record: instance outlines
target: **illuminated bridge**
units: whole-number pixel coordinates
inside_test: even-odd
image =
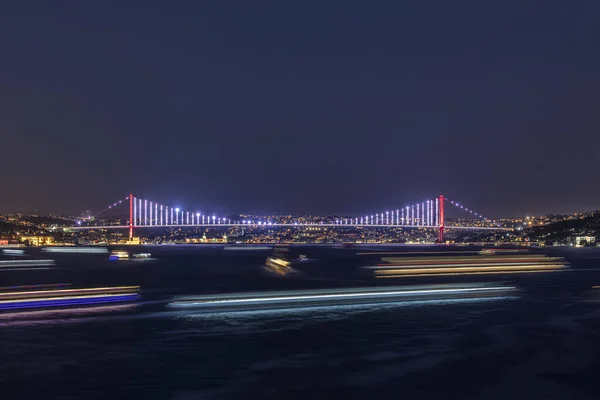
[[[256,219],[251,218],[235,220],[224,216],[180,209],[153,201],[136,197],[132,194],[110,205],[103,210],[95,214],[97,216],[124,203],[129,205],[129,225],[79,225],[70,228],[74,230],[95,229],[129,229],[129,237],[133,239],[133,230],[138,228],[177,227],[236,227],[240,226],[255,227],[340,227],[376,227],[399,228],[422,228],[437,229],[439,233],[439,242],[444,242],[444,229],[499,230],[510,230],[493,224],[489,219],[457,202],[446,198],[442,195],[432,199],[390,210],[347,218],[322,218],[317,222],[305,222],[301,219],[294,220],[283,223],[272,218]],[[470,226],[446,226],[444,220],[444,212],[446,203],[463,211],[473,219],[476,223]]]

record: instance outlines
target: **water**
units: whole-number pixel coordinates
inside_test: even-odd
[[[484,301],[362,305],[269,311],[207,314],[199,311],[167,309],[166,305],[175,295],[372,285],[376,283],[353,273],[358,265],[375,261],[356,254],[358,250],[323,247],[306,247],[293,250],[322,260],[304,276],[277,278],[264,275],[261,268],[269,251],[223,251],[221,247],[168,246],[144,249],[158,258],[153,262],[109,262],[106,255],[53,255],[58,267],[48,270],[0,272],[0,286],[37,283],[70,283],[78,287],[141,285],[144,299],[136,304],[78,310],[6,314],[0,317],[0,378],[2,398],[130,399],[345,398],[448,398],[452,399],[537,398],[594,398],[600,395],[597,379],[600,350],[600,298],[591,287],[600,283],[600,274],[596,270],[600,255],[595,249],[547,250],[570,258],[573,271],[502,278],[522,289],[515,298],[488,299]],[[427,280],[412,281],[403,283],[423,283]],[[415,250],[405,247],[393,250]]]

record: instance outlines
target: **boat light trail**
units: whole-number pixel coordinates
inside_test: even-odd
[[[364,299],[368,300],[380,298],[385,298],[391,300],[395,296],[405,296],[415,295],[419,296],[428,295],[461,294],[481,293],[516,290],[515,286],[497,286],[495,287],[483,287],[436,289],[424,289],[408,290],[405,288],[402,290],[384,290],[358,291],[347,293],[331,293],[298,295],[281,295],[241,298],[197,300],[179,301],[168,304],[172,307],[189,307],[219,305],[246,305],[270,303],[307,301],[312,302],[322,300]]]
[[[422,258],[406,257],[381,258],[384,263],[373,266],[366,266],[361,268],[374,270],[375,278],[392,278],[424,276],[444,276],[465,275],[508,274],[543,272],[550,272],[568,269],[568,263],[561,257],[547,257],[543,255],[531,255],[517,256],[513,255],[497,256],[482,256],[452,257],[426,257]]]
[[[84,247],[46,247],[41,250],[45,252],[62,253],[86,253],[84,254],[92,253],[103,254],[108,252],[107,248]]]
[[[0,294],[0,310],[26,308],[36,308],[91,304],[130,301],[139,298],[139,286],[122,286],[120,287],[110,287],[79,289],[36,290],[22,291],[8,291]],[[22,289],[22,287],[17,287],[17,289]]]
[[[473,272],[451,273],[446,273],[424,274],[415,274],[393,275],[379,275],[374,278],[380,279],[383,278],[393,278],[416,277],[428,277],[450,276],[473,275],[486,275],[513,274],[536,273],[540,273],[557,271],[554,269],[550,269],[546,270],[522,271],[506,272],[508,271],[493,271]]]
[[[0,261],[0,268],[13,268],[17,267],[22,268],[32,267],[47,266],[55,266],[55,260],[6,260],[4,261]]]
[[[426,268],[419,268],[415,267],[400,269],[384,269],[375,271],[376,274],[390,274],[395,273],[400,274],[405,273],[409,274],[414,273],[433,273],[440,272],[444,273],[449,272],[454,272],[458,273],[463,272],[482,272],[490,270],[491,271],[520,271],[544,269],[563,269],[563,264],[553,265],[546,264],[544,265],[528,265],[506,266],[485,266],[485,268],[461,267],[451,266],[453,267],[437,268],[430,267]]]
[[[47,307],[68,306],[73,305],[94,304],[115,302],[126,301],[130,301],[138,298],[140,296],[136,293],[130,293],[132,294],[114,295],[79,296],[68,297],[49,298],[25,301],[19,300],[0,301],[0,310],[29,308]]]
[[[14,292],[0,293],[0,300],[14,298],[26,298],[49,295],[65,297],[66,296],[83,295],[90,294],[90,295],[99,293],[104,295],[126,293],[133,291],[137,291],[140,287],[132,286],[124,286],[122,287],[106,287],[100,288],[78,289],[68,289],[48,290],[30,291]]]

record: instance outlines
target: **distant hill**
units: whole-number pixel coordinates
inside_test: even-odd
[[[529,237],[530,240],[535,241],[557,241],[561,242],[566,241],[569,237],[577,235],[586,235],[600,237],[600,213],[597,212],[589,216],[578,219],[568,220],[558,222],[542,226],[531,228],[524,232],[524,236]]]
[[[0,221],[0,235],[11,235],[18,231],[18,225],[8,222]]]
[[[73,221],[69,219],[55,217],[37,216],[24,216],[20,218],[22,220],[38,226],[43,225],[47,225],[69,226],[73,225]]]

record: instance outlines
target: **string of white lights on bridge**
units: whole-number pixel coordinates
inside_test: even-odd
[[[392,210],[357,217],[329,219],[323,219],[317,223],[309,223],[298,221],[281,223],[270,219],[263,220],[257,219],[245,219],[232,221],[231,218],[184,210],[179,207],[168,206],[151,200],[140,198],[131,195],[112,204],[94,215],[96,216],[114,208],[125,202],[129,202],[130,210],[130,219],[128,227],[132,236],[133,228],[144,227],[152,227],[213,226],[217,225],[238,226],[301,226],[314,225],[337,226],[373,226],[439,228],[441,240],[443,238],[444,222],[444,204],[448,203],[485,222],[490,222],[487,218],[456,201],[447,199],[442,196]]]

